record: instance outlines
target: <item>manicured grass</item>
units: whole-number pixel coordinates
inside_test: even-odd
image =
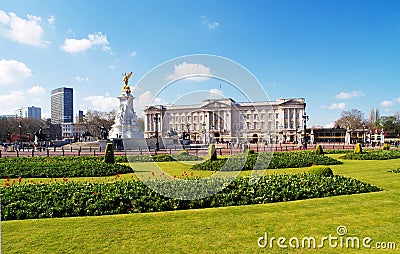
[[[398,251],[400,243],[400,175],[388,172],[388,170],[398,168],[400,164],[400,159],[383,161],[344,161],[344,164],[331,166],[335,174],[341,174],[359,179],[383,188],[382,192],[296,201],[291,202],[221,208],[140,214],[92,217],[14,221],[2,222],[2,249],[4,253],[263,253],[268,252],[279,253],[295,252],[306,253],[310,249],[279,249],[275,243],[274,249],[260,249],[257,245],[257,239],[267,232],[269,236],[283,236],[287,238],[313,236],[318,239],[324,236],[337,236],[336,230],[339,225],[347,226],[348,232],[346,236],[371,237],[374,243],[378,241],[396,242]],[[381,251],[362,248],[355,250],[325,247],[322,252],[340,253],[347,252],[377,253]],[[305,168],[301,169],[268,170],[267,173],[292,173],[303,172]],[[383,253],[395,253],[395,251],[386,251]],[[319,248],[314,253],[321,252]],[[182,172],[180,169],[174,173]]]

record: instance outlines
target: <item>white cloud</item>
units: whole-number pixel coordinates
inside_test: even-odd
[[[115,69],[115,66],[112,65],[108,67],[111,69]]]
[[[109,47],[109,43],[107,39],[107,36],[102,34],[101,32],[98,32],[93,34],[89,34],[87,38],[79,39],[65,39],[64,43],[61,47],[62,50],[69,53],[74,53],[83,52],[89,49],[100,47],[103,51],[110,52],[111,48]]]
[[[89,78],[88,77],[84,77],[76,76],[75,79],[76,80],[79,82],[85,82],[89,83]]]
[[[133,57],[137,56],[137,52],[136,51],[132,51],[130,54],[131,57]]]
[[[381,105],[384,107],[389,107],[393,106],[394,102],[393,104],[393,101],[385,100],[381,102]]]
[[[334,123],[333,122],[331,123],[326,124],[325,123],[324,128],[333,128],[334,127]]]
[[[352,98],[364,96],[365,95],[361,92],[363,91],[353,91],[349,92],[341,92],[334,97],[337,99],[350,99]]]
[[[104,112],[108,112],[113,110],[117,110],[119,105],[119,102],[117,98],[108,96],[89,96],[84,98],[84,101],[89,103],[89,106],[86,107],[91,110],[95,110]]]
[[[209,23],[208,26],[211,30],[213,30],[219,26],[219,23],[214,21],[214,22]]]
[[[6,60],[2,59],[1,61],[0,59],[0,85],[4,85],[15,84],[21,83],[25,78],[32,76],[32,72],[24,63],[14,60]]]
[[[327,108],[332,109],[344,109],[346,107],[346,103],[333,103]]]
[[[200,16],[201,19],[203,24],[204,24],[211,30],[213,30],[217,28],[220,24],[217,22],[216,21],[210,22],[207,16]]]
[[[219,99],[224,98],[222,90],[218,89],[211,89],[209,90],[210,94],[210,98],[213,99]]]
[[[143,111],[146,106],[153,105],[163,105],[168,104],[168,102],[160,98],[154,98],[154,97],[150,91],[146,91],[137,97],[133,100],[134,108],[137,114],[142,117],[144,116],[144,112]]]
[[[41,20],[41,18],[33,15],[28,14],[27,19],[19,18],[16,14],[12,12],[6,13],[0,9],[0,35],[11,40],[22,44],[26,44],[36,46],[45,46],[50,43],[42,40],[43,30],[39,23]]]
[[[28,92],[28,93],[32,95],[42,95],[46,94],[46,92],[45,88],[41,87],[43,86],[35,85],[37,86],[34,86],[26,91]]]
[[[50,25],[54,25],[55,19],[56,18],[52,15],[50,15],[50,16],[47,20],[48,24]]]
[[[182,64],[176,65],[174,66],[174,70],[172,74],[166,76],[166,80],[174,80],[188,76],[193,76],[185,79],[189,80],[198,81],[203,81],[208,79],[209,78],[204,76],[210,76],[211,74],[210,68],[205,66],[202,64],[195,64],[183,62]]]
[[[396,100],[396,101],[400,103],[400,98],[399,96]]]
[[[0,97],[0,114],[3,115],[12,115],[15,113],[14,110],[21,107],[22,105],[26,103],[26,100],[25,93],[21,91],[13,91],[8,94],[1,94]]]

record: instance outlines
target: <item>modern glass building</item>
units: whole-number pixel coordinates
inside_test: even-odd
[[[51,91],[51,123],[54,124],[69,123],[73,123],[73,89],[71,88],[61,87],[63,88],[58,88]]]

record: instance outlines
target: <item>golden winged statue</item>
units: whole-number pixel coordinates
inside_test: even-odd
[[[123,77],[124,87],[123,85],[122,90],[126,92],[126,94],[130,94],[131,92],[130,86],[128,85],[129,79],[129,77],[130,79],[133,73],[131,71],[129,74],[125,73],[124,72]]]

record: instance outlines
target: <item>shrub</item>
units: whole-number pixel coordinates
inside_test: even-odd
[[[116,157],[116,161],[119,163],[136,162],[160,162],[179,161],[196,161],[203,160],[202,158],[197,156],[188,154],[189,155],[178,155],[180,154],[172,155],[166,154],[148,155],[145,154],[141,155],[135,155],[124,157],[126,156],[120,156]]]
[[[186,150],[181,150],[178,154],[178,156],[185,156],[189,155],[189,152]]]
[[[356,143],[356,145],[354,149],[354,154],[362,154],[362,147],[360,143]]]
[[[326,177],[320,175],[302,174],[276,174],[253,178],[209,178],[193,180],[166,181],[162,180],[149,180],[145,182],[135,181],[116,181],[111,183],[69,182],[45,184],[24,184],[5,187],[0,187],[2,195],[2,205],[1,220],[45,218],[80,216],[86,216],[135,213],[189,209],[256,204],[261,204],[350,194],[380,191],[380,188],[355,179],[342,176]],[[165,190],[165,195],[153,191],[149,184]],[[184,197],[194,194],[205,197],[188,200]],[[209,190],[222,187],[215,195],[209,195]],[[178,198],[167,198],[172,195]]]
[[[340,156],[341,159],[360,160],[384,160],[400,158],[400,150],[366,150],[361,154],[355,154],[351,152],[348,153],[341,157]]]
[[[384,143],[382,149],[383,150],[390,150],[390,144],[386,143]]]
[[[324,152],[322,147],[319,143],[316,147],[315,151],[317,155],[324,155]]]
[[[277,152],[273,154],[267,152],[263,152],[252,154],[240,154],[232,156],[227,160],[226,158],[222,158],[215,161],[209,161],[191,166],[193,170],[220,170],[224,166],[223,171],[249,170],[256,169],[256,170],[267,169],[292,168],[308,167],[314,164],[317,165],[330,165],[341,164],[341,162],[331,157],[319,155],[312,151],[297,151],[293,152]]]
[[[215,146],[215,144],[211,144],[209,145],[208,154],[208,160],[212,161],[216,161],[217,159],[217,152]]]
[[[255,154],[255,151],[251,149],[247,149],[246,152],[249,154]]]
[[[307,173],[317,175],[326,176],[324,177],[329,177],[333,176],[333,172],[330,167],[326,166],[311,166],[307,171]]]
[[[0,158],[0,178],[4,178],[11,177],[11,178],[20,176],[25,178],[28,177],[36,178],[47,177],[78,177],[101,176],[107,176],[128,173],[133,173],[132,168],[126,165],[104,163],[104,156],[70,156],[64,157],[60,156],[44,157],[37,156],[35,157],[24,157],[4,158]]]
[[[107,143],[106,146],[104,161],[107,163],[112,164],[116,163],[115,162],[114,153],[113,144],[111,143]]]

